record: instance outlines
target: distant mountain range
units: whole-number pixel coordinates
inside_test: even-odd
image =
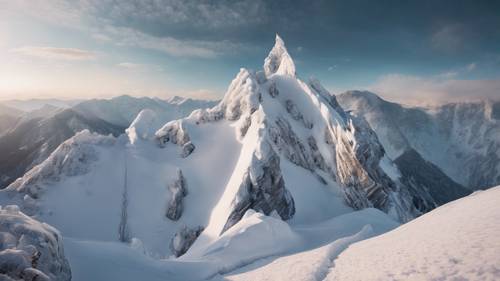
[[[450,178],[471,190],[488,188],[500,184],[500,102],[486,101],[481,102],[455,103],[432,107],[409,107],[386,101],[373,93],[364,91],[351,91],[337,96],[339,103],[347,110],[366,119],[377,135],[389,156],[397,161],[399,157],[408,157],[408,152],[415,157],[420,157],[438,167]]]
[[[164,122],[183,117],[199,107],[211,107],[216,102],[177,98],[172,102],[150,98],[138,98],[127,96],[122,96],[106,100],[91,100],[82,102],[70,107],[73,102],[68,103],[64,101],[54,100],[42,100],[26,101],[26,105],[22,101],[7,102],[7,104],[15,104],[18,108],[31,109],[28,113],[5,105],[0,105],[0,155],[6,156],[0,162],[0,189],[5,187],[28,170],[45,160],[61,143],[70,138],[76,133],[85,129],[105,135],[111,134],[115,136],[121,135],[141,110],[147,108],[157,112],[160,117],[157,122]],[[64,108],[53,106],[63,104]],[[49,103],[41,105],[44,101]]]

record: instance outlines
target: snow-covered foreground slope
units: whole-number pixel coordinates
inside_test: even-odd
[[[356,114],[364,117],[376,133],[390,157],[394,159],[411,150],[415,150],[425,159],[436,165],[447,175],[455,181],[472,190],[488,188],[500,184],[500,102],[486,101],[480,102],[458,103],[426,108],[416,107],[407,107],[386,101],[372,93],[364,91],[350,91],[337,96],[339,103],[347,110],[351,110]]]
[[[500,186],[484,191],[478,192],[438,208],[386,234],[354,244],[342,253],[334,262],[333,268],[328,275],[327,280],[478,280],[500,280],[500,274]]]

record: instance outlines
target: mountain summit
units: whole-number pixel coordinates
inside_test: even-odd
[[[273,48],[266,59],[264,65],[264,71],[268,77],[275,73],[279,75],[287,75],[294,76],[296,75],[295,70],[295,65],[286,48],[283,40],[276,34],[275,44]]]

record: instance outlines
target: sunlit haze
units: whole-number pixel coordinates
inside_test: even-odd
[[[405,103],[440,102],[484,98],[498,98],[500,92],[500,19],[498,15],[499,5],[490,1],[478,6],[472,1],[423,1],[410,4],[367,1],[235,1],[93,1],[46,1],[0,0],[0,99],[57,98],[65,99],[107,97],[121,95],[169,97],[175,95],[214,99],[221,98],[227,86],[241,66],[259,70],[277,32],[281,35],[300,70],[299,75],[304,78],[317,77],[333,93],[354,89],[370,89],[389,99]]]

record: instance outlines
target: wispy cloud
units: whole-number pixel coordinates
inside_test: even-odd
[[[212,90],[206,89],[199,89],[195,90],[187,91],[179,93],[179,95],[196,99],[213,100],[221,99],[220,98],[220,93]]]
[[[117,66],[128,69],[138,69],[143,67],[145,65],[135,63],[127,62],[121,62],[123,63],[118,63]]]
[[[119,46],[128,46],[159,51],[176,57],[212,58],[225,54],[234,54],[239,50],[243,50],[248,47],[225,40],[221,41],[210,41],[200,40],[178,39],[171,37],[156,37],[134,29],[121,27],[108,26],[101,31],[101,32],[115,44]]]
[[[471,101],[483,99],[487,99],[500,100],[500,79],[482,80],[461,80],[452,78],[438,77],[423,78],[423,77],[395,74],[390,74],[382,77],[373,85],[368,89],[379,94],[389,100],[406,104],[428,105],[452,102]]]
[[[229,1],[225,3],[201,3],[197,1],[182,1],[178,0],[156,1],[118,1],[120,2],[90,0],[73,2],[60,0],[50,1],[20,1],[8,5],[15,11],[28,11],[32,17],[55,24],[80,30],[88,34],[98,42],[160,51],[169,55],[177,57],[213,58],[248,48],[243,45],[226,40],[209,39],[197,39],[201,36],[190,37],[190,32],[198,31],[210,28],[212,32],[217,29],[234,28],[242,25],[260,23],[266,21],[262,18],[265,13],[263,1]],[[153,22],[155,26],[176,27],[167,35],[154,32],[144,26],[150,26]],[[189,32],[178,33],[185,28],[190,28]],[[128,22],[137,23],[137,25],[132,25]],[[127,22],[121,22],[127,18]]]
[[[93,52],[81,49],[71,48],[65,48],[42,46],[25,46],[9,50],[12,52],[23,55],[28,56],[45,59],[65,60],[76,61],[92,60],[96,58],[96,54]]]

